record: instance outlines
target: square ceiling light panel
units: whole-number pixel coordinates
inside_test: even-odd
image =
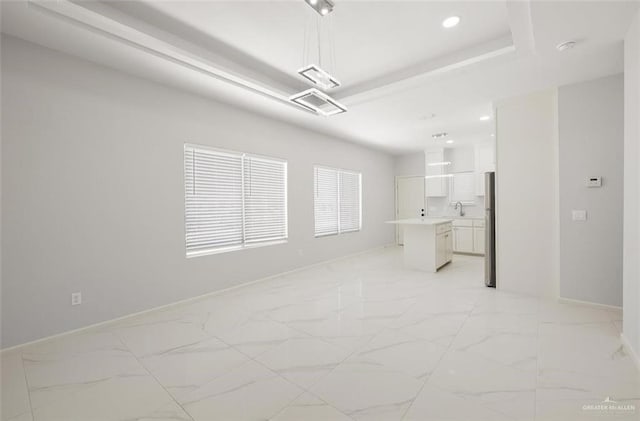
[[[347,108],[331,97],[315,88],[312,88],[293,95],[289,99],[294,103],[308,110],[324,116],[330,116],[346,112]]]
[[[320,88],[325,90],[335,88],[340,86],[340,82],[336,79],[332,77],[329,73],[320,68],[319,66],[313,64],[300,69],[298,72],[302,77],[320,87]]]

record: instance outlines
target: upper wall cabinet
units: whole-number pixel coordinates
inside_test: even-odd
[[[476,145],[475,150],[476,183],[476,196],[484,196],[484,173],[487,172],[495,171],[495,146],[493,142],[487,142]]]
[[[480,172],[495,171],[495,147],[493,142],[487,142],[476,145],[475,150],[475,166],[477,171]]]
[[[473,172],[477,166],[475,162],[475,149],[473,145],[461,146],[453,148],[446,148],[444,152],[445,161],[451,162],[449,170],[452,173],[460,173]]]
[[[426,177],[425,188],[425,195],[428,197],[445,197],[448,195],[447,182],[447,178],[444,176],[447,170],[447,166],[441,164],[445,161],[444,156],[444,149],[433,150],[425,151],[425,173]]]
[[[465,172],[461,173],[455,173],[450,180],[450,192],[449,199],[450,203],[460,202],[464,204],[475,204],[475,194],[476,196],[475,185],[476,173],[472,172]]]

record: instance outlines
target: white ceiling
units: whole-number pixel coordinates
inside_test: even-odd
[[[295,73],[303,64],[303,51],[307,60],[317,61],[316,15],[302,0],[280,1],[254,1],[70,2],[63,0],[2,3],[2,32],[143,77],[229,103],[306,128],[397,153],[425,149],[437,143],[430,136],[437,132],[448,132],[457,145],[491,139],[493,121],[480,121],[479,116],[491,114],[493,100],[620,72],[623,64],[622,40],[638,1],[512,1],[337,1],[333,14],[321,20],[322,65],[344,84],[330,93],[349,107],[348,113],[330,117],[315,116],[287,103],[288,96],[308,86]],[[575,49],[560,54],[554,46],[571,38],[581,41]],[[443,29],[440,21],[454,13],[463,19],[457,28]],[[331,60],[327,33],[331,35],[335,59]]]
[[[199,1],[163,2],[149,3],[149,7],[175,19],[184,25],[222,42],[285,74],[293,74],[300,68],[313,62],[325,67],[339,79],[344,87],[379,78],[417,64],[428,61],[452,51],[457,51],[510,35],[505,2],[409,2],[388,1],[361,2],[339,2],[336,11],[323,19],[301,0],[296,2],[236,1],[203,2]],[[452,15],[473,16],[456,29],[447,31],[441,27],[442,20]],[[321,36],[319,61],[317,37],[319,30]],[[304,60],[305,36],[308,53]],[[120,10],[127,11],[127,6],[123,5]],[[335,54],[335,62],[330,61]]]

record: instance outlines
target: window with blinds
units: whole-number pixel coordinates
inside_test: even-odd
[[[314,199],[315,237],[355,231],[359,231],[361,227],[361,174],[356,172],[325,167],[314,166]]]
[[[218,252],[235,250],[254,245],[261,245],[287,240],[287,161],[241,153],[223,151],[187,144],[184,148],[186,252],[187,257]]]

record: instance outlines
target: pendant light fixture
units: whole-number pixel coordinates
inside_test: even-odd
[[[328,73],[315,64],[311,64],[299,70],[298,72],[301,76],[318,86],[322,89],[326,90],[338,87],[340,83]]]
[[[333,11],[334,5],[332,1],[328,0],[305,0],[306,3],[319,14],[322,16],[326,16]]]
[[[312,111],[319,115],[326,116],[330,116],[343,113],[347,111],[346,107],[325,93],[315,88],[312,88],[290,96],[290,100],[295,103],[310,111]]]
[[[323,23],[327,24],[327,43],[328,51],[324,51],[330,60],[330,64],[334,64],[334,49],[330,24],[331,16],[326,16],[334,10],[334,4],[329,0],[304,0],[310,7],[317,12],[319,16],[312,17],[315,22],[315,27],[317,47],[316,63],[310,61],[312,38],[307,36],[308,32],[313,32],[313,21],[310,25],[311,31],[305,27],[305,34],[303,52],[303,67],[298,70],[298,74],[314,87],[290,96],[290,101],[321,116],[330,116],[346,112],[347,108],[329,95],[325,91],[339,87],[341,83],[326,70],[321,67],[323,65],[322,34],[321,28]]]

